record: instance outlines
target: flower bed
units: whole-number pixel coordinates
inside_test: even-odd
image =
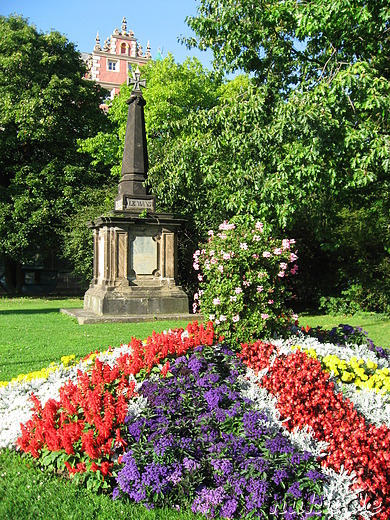
[[[334,393],[334,383],[329,380],[329,374],[323,370],[319,361],[298,350],[287,354],[281,353],[275,345],[258,342],[252,345],[244,344],[240,356],[246,364],[258,371],[267,369],[267,374],[262,377],[260,384],[273,395],[277,396],[277,407],[289,430],[309,426],[317,439],[328,443],[328,452],[322,463],[339,471],[343,467],[349,472],[357,473],[355,488],[364,490],[372,504],[383,511],[376,516],[382,520],[390,517],[390,429],[385,425],[378,427],[367,422],[364,416],[357,412],[352,402],[341,393]]]
[[[356,379],[343,382],[344,369],[334,367],[348,367],[354,357],[365,370],[387,377],[388,358],[367,342],[361,346],[325,344],[312,337],[300,335],[287,340],[242,345],[239,357],[217,344],[211,323],[206,328],[195,323],[183,329],[163,334],[154,334],[144,342],[133,339],[130,345],[101,354],[94,353],[67,370],[63,366],[40,380],[19,380],[0,389],[0,413],[5,414],[18,400],[22,400],[23,424],[17,443],[20,449],[35,457],[46,469],[66,471],[70,477],[92,488],[115,489],[114,496],[141,502],[150,507],[168,504],[213,516],[229,518],[254,515],[266,518],[367,518],[389,519],[390,437],[386,408],[389,404],[385,383],[378,389],[357,388]],[[0,439],[7,439],[6,446],[15,447],[16,441],[6,421],[0,420]],[[46,384],[45,391],[33,398],[33,411],[27,411],[19,389],[24,388],[24,398],[32,387],[37,395]],[[370,416],[364,409],[361,395],[372,395]],[[328,365],[329,356],[336,356],[339,362]]]
[[[35,458],[41,458],[42,463],[58,469],[65,465],[71,475],[93,472],[99,472],[96,478],[98,486],[107,486],[103,479],[111,472],[126,443],[123,437],[124,423],[129,401],[133,395],[135,387],[135,375],[150,373],[159,361],[170,356],[177,356],[200,344],[211,344],[213,340],[213,330],[194,323],[189,325],[185,331],[179,330],[164,334],[152,334],[145,343],[133,337],[127,352],[122,353],[115,359],[112,368],[108,362],[104,363],[97,356],[90,371],[78,370],[76,382],[69,381],[60,388],[59,400],[50,398],[43,407],[38,398],[32,394],[33,408],[32,418],[21,426],[22,434],[16,445],[23,451],[29,453]],[[169,367],[169,360],[157,371],[165,375]]]

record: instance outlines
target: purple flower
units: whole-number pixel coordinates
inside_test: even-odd
[[[232,518],[237,509],[238,503],[239,502],[235,499],[227,499],[221,508],[221,516],[227,518]]]
[[[212,389],[204,393],[204,397],[208,404],[211,409],[213,409],[217,408],[221,398],[219,390]]]
[[[297,453],[293,453],[290,460],[291,460],[291,464],[295,465],[299,465],[302,461],[307,461],[311,456],[311,454],[309,452],[305,451],[303,453],[299,452]]]
[[[327,476],[319,471],[318,471],[310,469],[305,475],[306,477],[315,482],[318,480],[326,480]]]
[[[203,514],[207,514],[214,517],[216,511],[216,507],[223,503],[224,500],[229,499],[229,497],[227,493],[221,485],[215,489],[204,488],[199,492],[197,497],[194,501],[192,505],[192,511],[196,513],[198,512]]]
[[[219,380],[220,379],[218,374],[214,373],[213,373],[209,375],[209,381],[212,383],[217,383]]]
[[[145,419],[142,418],[141,420],[130,424],[128,428],[129,433],[134,439],[137,443],[140,440],[142,429],[145,423]]]
[[[302,492],[300,489],[299,482],[295,482],[287,489],[287,493],[289,493],[297,499],[302,497]]]
[[[166,480],[174,485],[178,484],[182,479],[182,468],[181,464],[175,464],[174,467],[173,472],[169,475],[167,476]]]
[[[194,471],[200,467],[200,464],[196,461],[187,457],[184,457],[183,461],[183,465],[185,469],[191,473],[193,471]]]
[[[231,461],[227,459],[212,459],[210,462],[212,466],[216,471],[220,471],[221,472],[225,475],[227,476],[231,474],[233,470],[233,466]]]
[[[184,508],[189,496],[195,497],[192,501],[192,510],[213,517],[234,518],[248,515],[265,518],[264,508],[274,507],[277,515],[283,506],[289,518],[294,518],[295,512],[290,507],[298,498],[304,502],[299,513],[306,514],[305,506],[314,508],[323,499],[312,492],[323,484],[316,472],[319,467],[308,452],[297,452],[286,437],[270,430],[266,415],[254,409],[252,401],[240,395],[237,377],[244,372],[243,363],[226,346],[198,348],[171,365],[172,378],[145,381],[139,392],[148,399],[148,406],[142,413],[141,418],[128,417],[129,444],[131,448],[123,457],[124,465],[118,475],[114,498],[126,493],[131,500],[161,507],[174,503]],[[306,497],[301,490],[296,476],[305,475]]]
[[[282,434],[278,433],[275,437],[271,439],[267,439],[265,446],[269,450],[271,454],[284,453],[294,453],[294,448],[288,438],[284,437]]]
[[[300,518],[298,513],[290,506],[283,512],[284,514],[284,516],[285,520],[297,520]]]
[[[284,478],[288,478],[289,477],[289,473],[284,469],[279,469],[277,470],[276,470],[272,478],[276,485],[279,485],[282,481]]]
[[[309,497],[309,503],[313,505],[322,505],[323,501],[323,497],[318,495],[314,493]]]
[[[156,454],[156,455],[160,456],[164,455],[165,451],[169,448],[175,446],[175,442],[173,437],[171,435],[167,436],[161,436],[156,439],[154,443],[154,450]]]
[[[187,365],[189,369],[193,372],[196,377],[198,376],[200,372],[203,368],[203,364],[196,356],[192,356]]]

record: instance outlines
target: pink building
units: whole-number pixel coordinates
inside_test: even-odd
[[[115,29],[113,33],[104,43],[102,48],[100,44],[99,32],[96,37],[96,43],[92,54],[83,53],[83,58],[89,69],[86,77],[99,83],[105,88],[111,92],[111,97],[119,93],[120,86],[127,81],[129,70],[134,69],[148,62],[151,57],[149,41],[144,53],[142,46],[138,44],[133,31],[127,31],[127,23],[125,18],[122,19],[121,31]]]

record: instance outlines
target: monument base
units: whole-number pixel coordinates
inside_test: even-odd
[[[188,314],[188,298],[184,291],[179,287],[174,285],[173,287],[163,286],[138,286],[120,287],[114,288],[98,285],[90,287],[84,295],[84,309],[93,313],[99,316],[114,315],[121,316],[128,315],[132,316],[143,315],[159,316],[160,315],[169,315]]]
[[[116,315],[107,315],[99,316],[85,309],[60,309],[61,313],[76,319],[80,325],[88,324],[107,323],[134,323],[160,321],[184,321],[188,323],[195,321],[203,321],[203,316],[196,314],[176,314],[162,315],[164,314],[156,315],[122,315],[124,316]]]

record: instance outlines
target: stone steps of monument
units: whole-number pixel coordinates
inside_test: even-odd
[[[133,315],[107,315],[100,316],[84,309],[60,309],[60,312],[73,318],[77,319],[79,324],[88,324],[109,322],[118,323],[124,323],[147,322],[171,320],[181,320],[190,322],[197,321],[203,321],[203,317],[199,314],[177,314]]]

